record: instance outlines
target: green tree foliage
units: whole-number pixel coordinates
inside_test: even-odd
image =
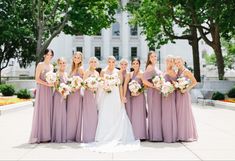
[[[20,64],[25,67],[33,61],[39,62],[42,58],[42,54],[49,45],[53,39],[63,31],[66,33],[74,35],[79,34],[86,34],[88,35],[95,34],[103,28],[107,28],[115,21],[114,16],[119,6],[119,0],[96,0],[92,1],[82,0],[33,0],[30,1],[26,0],[2,0],[0,3],[0,28],[1,32],[0,41],[0,62],[1,66],[0,71],[4,68],[8,66],[9,60],[12,58],[17,58]]]
[[[8,66],[10,59],[13,58],[17,59],[21,67],[25,67],[29,65],[35,59],[34,52],[35,54],[36,43],[33,31],[32,19],[30,18],[31,14],[27,12],[27,9],[23,2],[24,0],[21,1],[17,0],[3,0],[5,1],[0,1],[0,32],[1,30],[0,37],[0,83],[1,81],[1,71]]]

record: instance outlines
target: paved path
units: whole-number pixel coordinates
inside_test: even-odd
[[[173,143],[175,144],[157,143],[145,142],[141,143],[141,148],[137,151],[117,153],[102,153],[92,152],[88,150],[81,149],[77,143],[59,144],[52,143],[48,144],[36,144],[32,145],[27,143],[30,134],[32,117],[33,108],[29,106],[19,110],[3,114],[0,118],[0,160],[75,160],[128,160],[126,159],[143,160],[145,159],[150,160],[235,160],[235,110],[224,109],[206,106],[193,105],[193,108],[198,128],[199,138],[198,142],[188,143]]]

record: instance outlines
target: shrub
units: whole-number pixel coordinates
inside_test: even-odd
[[[15,89],[13,85],[8,84],[5,84],[1,85],[1,92],[3,96],[10,96],[14,95],[15,91]]]
[[[29,90],[25,89],[22,89],[17,92],[17,97],[21,99],[27,99],[31,98],[31,96]]]
[[[235,87],[234,87],[228,92],[227,96],[228,94],[228,97],[233,98],[235,98]]]
[[[1,90],[4,84],[0,84],[0,92],[1,94]]]
[[[213,92],[212,99],[213,100],[224,100],[225,99],[225,95],[224,94],[219,92],[215,92],[214,94]]]

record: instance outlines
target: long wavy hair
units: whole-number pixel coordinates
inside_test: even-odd
[[[151,59],[150,61],[150,57],[153,53],[154,54],[156,53],[153,51],[149,51],[148,53],[146,65],[145,70],[148,66],[148,65],[152,64]]]
[[[71,74],[75,71],[79,71],[78,70],[83,64],[83,54],[79,51],[77,52],[73,55],[72,64],[70,75]],[[76,66],[74,62],[74,57],[77,56],[78,54],[81,58],[81,59],[80,63]]]

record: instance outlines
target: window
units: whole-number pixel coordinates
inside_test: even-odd
[[[83,50],[83,48],[81,47],[76,47],[76,51],[78,51],[82,52]]]
[[[118,61],[119,59],[119,47],[113,47],[113,55]]]
[[[137,47],[131,47],[131,59],[135,57],[137,57]]]
[[[101,47],[95,47],[94,50],[95,57],[99,60],[101,60]]]
[[[112,27],[112,36],[120,36],[120,24],[117,22],[113,24]]]
[[[137,26],[130,26],[130,35],[133,36],[137,36],[138,34],[138,30]]]

